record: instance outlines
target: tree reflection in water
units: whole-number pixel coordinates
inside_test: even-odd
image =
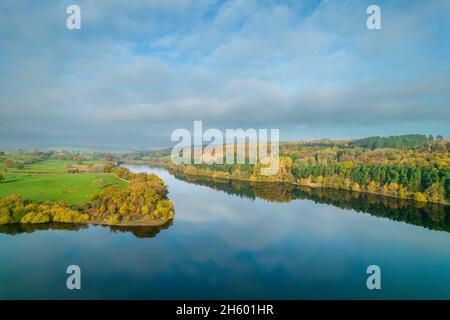
[[[53,223],[48,224],[16,224],[0,225],[0,233],[2,233],[14,236],[23,233],[32,233],[36,231],[54,230],[75,231],[88,228],[90,226],[85,224]],[[106,228],[110,228],[112,232],[119,232],[124,233],[128,232],[132,233],[135,237],[140,238],[153,238],[162,230],[169,228],[172,224],[172,219],[163,225],[159,226],[103,226]]]
[[[374,216],[386,218],[397,221],[400,221],[434,230],[450,232],[450,206],[432,203],[416,203],[411,200],[393,198],[372,194],[355,192],[344,190],[306,187],[291,184],[267,182],[251,182],[235,180],[229,180],[209,178],[205,177],[183,176],[175,175],[176,178],[187,182],[209,187],[224,192],[228,194],[250,199],[254,199],[259,198],[268,201],[286,203],[297,199],[304,200],[311,200],[319,204],[328,204],[343,209],[351,210],[355,212],[366,213]]]
[[[112,232],[123,232],[121,233],[131,232],[135,237],[140,238],[153,238],[162,230],[168,229],[172,224],[173,220],[169,220],[169,221],[164,224],[165,225],[155,226],[105,226],[110,228]]]

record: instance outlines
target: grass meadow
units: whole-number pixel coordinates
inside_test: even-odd
[[[72,165],[76,162],[69,160],[47,160],[27,165],[20,169],[14,168],[8,168],[6,172],[0,168],[0,173],[4,176],[5,180],[0,182],[0,198],[15,194],[23,196],[24,198],[41,202],[47,200],[63,201],[71,205],[84,203],[90,200],[94,194],[111,185],[117,184],[123,189],[127,183],[123,180],[112,174],[106,173],[67,173],[68,166]],[[104,182],[100,185],[95,182],[102,178]]]

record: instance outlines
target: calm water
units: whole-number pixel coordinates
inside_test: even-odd
[[[301,189],[283,185],[250,184],[199,179],[188,181],[176,178],[165,171],[146,167],[129,167],[135,171],[155,172],[167,182],[176,211],[173,223],[162,228],[145,228],[129,230],[104,227],[48,226],[31,227],[7,226],[0,228],[0,298],[135,298],[142,299],[191,298],[288,298],[450,298],[450,213],[448,207],[428,206],[417,208],[408,203],[397,200],[334,191]],[[382,274],[382,291],[369,291],[366,287],[366,267],[372,264],[380,265]],[[66,267],[72,264],[80,265],[82,272],[82,290],[66,290]]]

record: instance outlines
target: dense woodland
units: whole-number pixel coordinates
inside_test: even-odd
[[[408,134],[410,135],[396,136],[389,136],[385,137],[377,136],[364,138],[355,140],[350,142],[351,146],[366,148],[374,150],[380,148],[385,148],[406,149],[421,148],[433,145],[434,137],[417,134]],[[436,136],[436,141],[442,141],[443,137],[440,135]]]
[[[285,182],[314,187],[322,187],[374,193],[400,198],[411,198],[418,202],[425,202],[448,203],[450,198],[450,140],[445,140],[440,136],[436,137],[421,135],[403,135],[405,136],[373,137],[350,141],[319,140],[310,142],[280,143],[280,166],[277,174],[272,176],[264,176],[260,174],[263,165],[259,164],[253,165],[248,164],[236,165],[221,164],[175,165],[170,161],[169,150],[150,153],[141,159],[152,164],[167,167],[179,174],[206,176],[229,179],[236,179],[254,181],[270,181]]]

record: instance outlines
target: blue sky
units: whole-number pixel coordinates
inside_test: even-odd
[[[140,1],[7,1],[0,3],[0,147],[22,147],[66,145],[89,145],[140,148],[170,145],[170,132],[177,128],[192,129],[194,120],[203,120],[204,128],[279,128],[282,140],[297,140],[321,138],[352,138],[365,136],[410,133],[442,134],[449,138],[450,102],[450,1],[252,1],[208,1],[168,0]],[[66,6],[77,3],[81,9],[81,30],[66,30]],[[366,8],[371,3],[381,7],[382,30],[368,30]]]

